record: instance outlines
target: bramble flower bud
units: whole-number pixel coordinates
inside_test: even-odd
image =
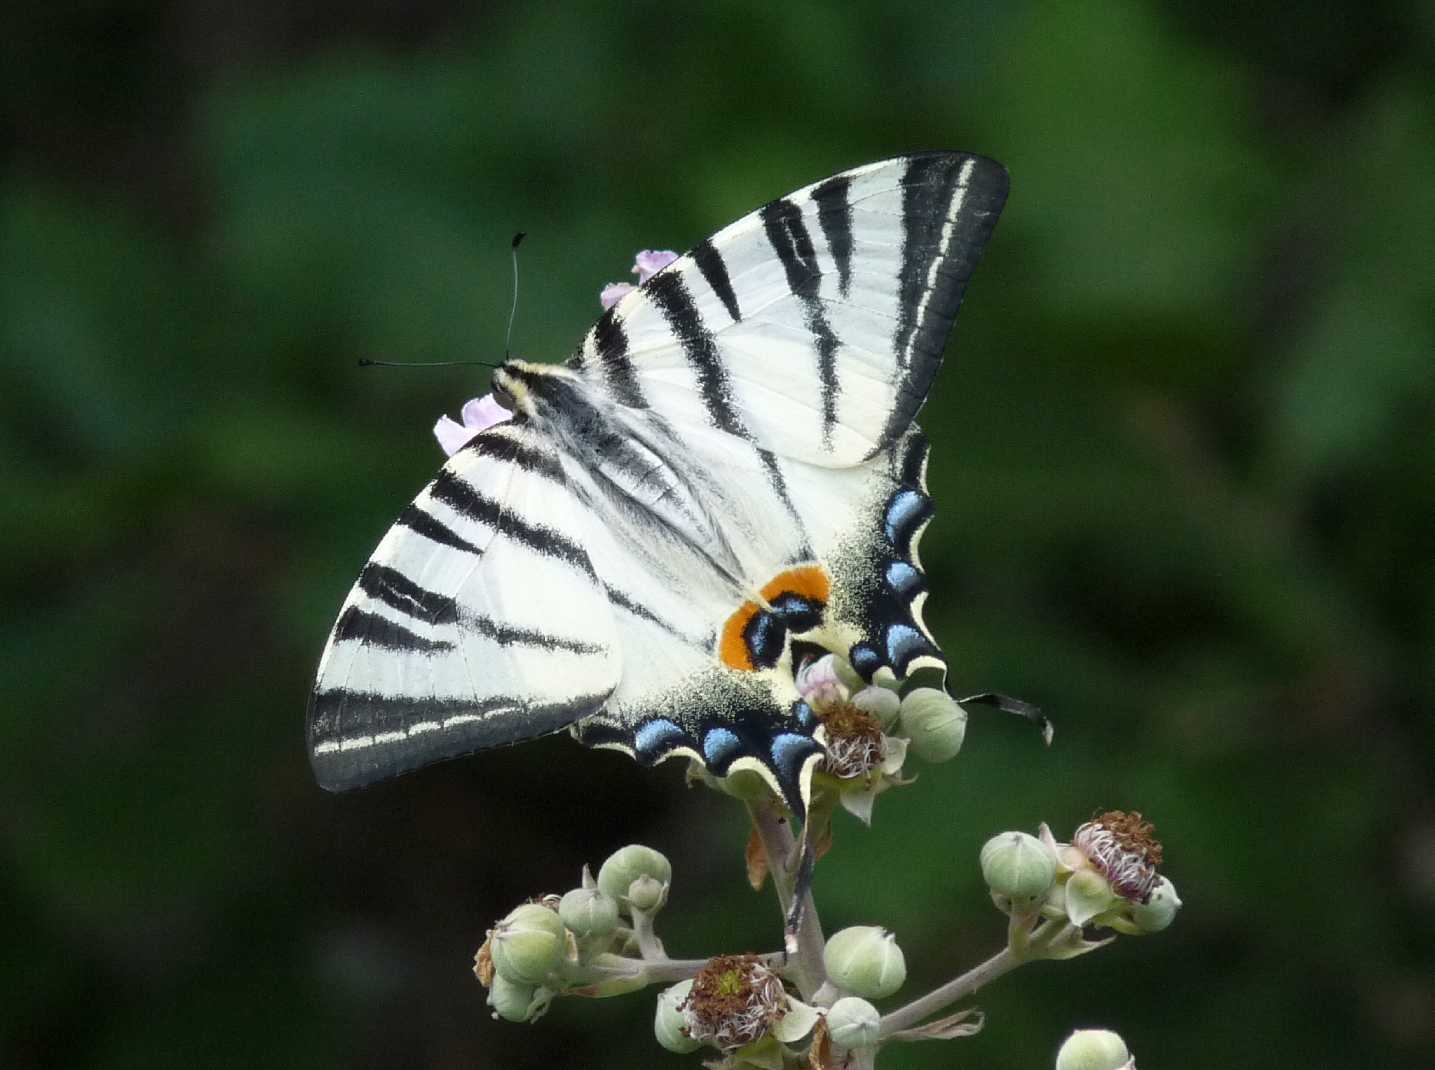
[[[497,924],[491,934],[490,952],[496,973],[514,983],[535,986],[541,984],[561,964],[565,949],[563,925],[556,912],[541,904],[529,903],[518,906]]]
[[[643,875],[634,880],[629,887],[628,900],[634,910],[652,913],[665,904],[668,885],[657,880],[651,876]]]
[[[1039,839],[1024,832],[1012,831],[999,834],[986,841],[980,852],[980,863],[984,879],[993,894],[1009,898],[1016,909],[1024,910],[1048,892],[1056,878],[1056,857]]]
[[[533,1020],[546,1009],[551,995],[544,989],[510,980],[501,974],[496,974],[488,990],[487,1001],[496,1016],[511,1022],[520,1023]]]
[[[1159,932],[1170,926],[1182,904],[1171,881],[1163,876],[1158,879],[1146,903],[1136,903],[1131,905],[1129,912],[1132,920],[1140,931],[1147,934]]]
[[[563,924],[579,938],[607,935],[615,929],[618,919],[618,905],[615,899],[597,887],[573,889],[565,894],[560,902],[558,913]]]
[[[828,1034],[832,1043],[842,1049],[851,1049],[875,1047],[880,1037],[880,1015],[874,1006],[865,999],[850,996],[836,1000],[826,1015]]]
[[[871,999],[879,999],[894,993],[906,979],[905,958],[893,935],[876,926],[854,926],[837,932],[827,941],[824,952],[824,961],[829,978],[842,990]]]
[[[655,1037],[663,1048],[678,1054],[690,1053],[702,1046],[702,1041],[691,1036],[686,1017],[679,1008],[687,999],[693,984],[693,979],[688,979],[671,986],[658,995],[654,1026]]]
[[[1056,1070],[1134,1070],[1135,1064],[1122,1038],[1116,1033],[1106,1030],[1077,1030],[1063,1043],[1056,1058]]]
[[[900,732],[910,739],[910,752],[921,760],[932,763],[945,762],[955,757],[963,745],[967,719],[966,711],[953,699],[943,691],[933,688],[915,688],[900,701]]]
[[[664,894],[671,880],[671,866],[666,857],[652,848],[637,844],[624,847],[610,855],[601,866],[598,876],[598,887],[618,902],[620,907],[629,906],[632,887],[642,876],[650,878],[662,887]],[[646,894],[650,891],[645,885],[640,891]],[[653,909],[650,907],[638,907],[638,909]]]
[[[880,686],[866,686],[852,694],[850,701],[852,705],[875,719],[884,730],[889,729],[896,723],[900,710],[901,702],[896,692]]]

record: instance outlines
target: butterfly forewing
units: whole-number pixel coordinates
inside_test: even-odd
[[[777,454],[826,466],[846,466],[872,457],[906,432],[926,396],[965,288],[1005,200],[1009,180],[1003,167],[981,156],[929,152],[870,164],[808,186],[726,227],[620,301],[590,332],[575,361],[590,379],[624,404],[650,406],[678,426],[706,425],[748,438]]]

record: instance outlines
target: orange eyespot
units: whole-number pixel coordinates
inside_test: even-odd
[[[757,666],[748,643],[747,630],[755,615],[764,611],[755,602],[745,601],[724,623],[718,642],[718,657],[723,664],[741,671],[755,671]],[[812,565],[786,570],[775,577],[762,587],[760,593],[765,602],[771,603],[788,594],[794,594],[809,601],[825,605],[830,593],[830,582],[824,570],[819,566]]]

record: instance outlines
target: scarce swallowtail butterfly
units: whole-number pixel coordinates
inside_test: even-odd
[[[921,618],[927,587],[916,544],[933,511],[925,486],[927,443],[914,421],[930,389],[967,282],[993,229],[1009,188],[1005,168],[978,155],[932,152],[887,159],[843,172],[776,200],[719,231],[624,296],[600,318],[565,364],[507,360],[493,375],[494,398],[513,414],[460,448],[386,533],[345,601],[320,663],[309,712],[308,745],[317,780],[328,790],[352,789],[446,759],[567,729],[587,745],[622,749],[647,767],[674,755],[694,759],[719,776],[747,768],[761,773],[801,819],[824,747],[824,729],[793,680],[802,659],[831,650],[868,679],[946,668],[943,654]]]

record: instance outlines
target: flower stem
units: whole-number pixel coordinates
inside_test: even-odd
[[[654,931],[652,914],[634,908],[632,912],[633,929],[642,959],[652,961],[661,961],[667,957],[662,943]]]
[[[775,887],[785,924],[791,913],[794,884],[793,861],[796,843],[790,826],[772,802],[748,803],[749,812],[766,858],[767,866]],[[790,964],[794,981],[805,1000],[810,1000],[826,980],[823,958],[824,939],[814,900],[809,890],[803,900],[801,921],[798,929],[796,961]]]
[[[1026,961],[1009,948],[1005,948],[991,958],[942,986],[881,1018],[881,1035],[885,1037],[918,1024],[924,1019],[973,993],[986,984],[1009,972]]]

